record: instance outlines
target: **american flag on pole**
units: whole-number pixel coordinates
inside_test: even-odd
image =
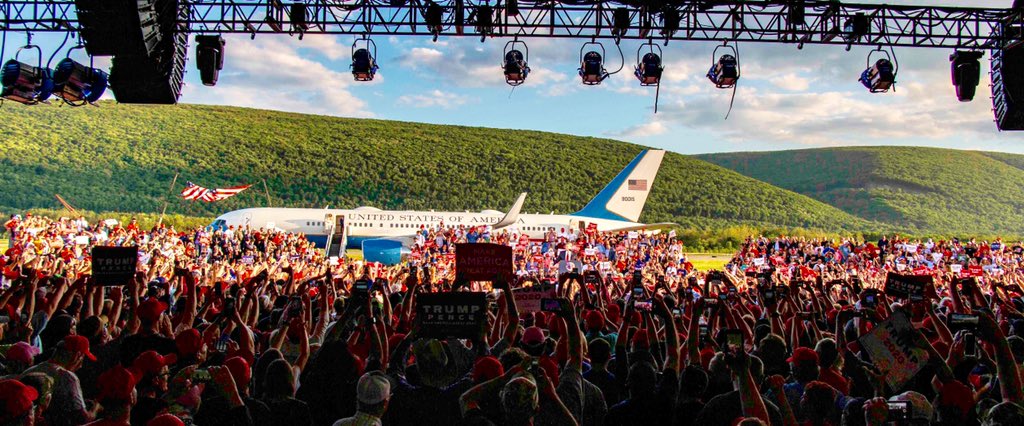
[[[187,200],[200,200],[208,202],[220,201],[235,195],[249,188],[252,185],[234,186],[236,187],[210,189],[199,186],[189,181],[181,193],[182,197]]]
[[[647,179],[631,179],[627,181],[628,190],[638,190],[643,191],[647,190]]]

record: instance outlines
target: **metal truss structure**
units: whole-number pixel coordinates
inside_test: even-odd
[[[179,24],[193,33],[294,34],[319,34],[459,36],[551,37],[555,38],[687,40],[816,44],[982,49],[1004,46],[1020,41],[1020,31],[999,31],[1004,28],[1020,28],[1023,21],[1021,10],[864,4],[814,0],[736,1],[693,0],[659,1],[624,0],[613,2],[597,0],[540,1],[496,0],[493,5],[483,0],[386,0],[305,0],[286,3],[280,0],[188,0],[188,20]],[[0,30],[12,32],[66,32],[79,30],[75,0],[0,0]]]

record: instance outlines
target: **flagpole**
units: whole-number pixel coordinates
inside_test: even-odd
[[[263,184],[265,189],[265,193],[267,198],[267,207],[272,207],[270,195],[268,187],[266,182],[265,179],[262,179]]]
[[[167,197],[165,197],[164,205],[160,216],[158,222],[157,226],[159,227],[162,223],[169,201]],[[177,171],[173,178],[169,190],[170,193],[173,193],[175,184],[176,184],[176,180],[179,174]]]

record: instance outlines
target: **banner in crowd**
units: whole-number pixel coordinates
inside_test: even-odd
[[[95,284],[103,286],[119,286],[127,284],[134,276],[137,267],[139,252],[137,247],[119,247],[97,246],[92,248],[91,254],[93,279]]]
[[[424,337],[441,339],[446,338],[473,338],[479,336],[482,328],[487,320],[487,305],[485,293],[479,292],[448,292],[444,293],[422,293],[416,297],[417,312],[421,327],[420,331]]]
[[[930,275],[908,275],[889,272],[886,276],[884,291],[887,295],[906,298],[911,296],[918,297],[923,297],[927,285],[933,282],[933,277]]]
[[[456,271],[469,281],[495,281],[501,273],[508,279],[513,279],[513,261],[512,248],[504,245],[489,243],[463,243],[456,245],[455,259],[456,263]]]
[[[917,335],[909,319],[903,311],[894,311],[890,317],[858,340],[862,348],[866,352],[874,366],[879,369],[892,389],[898,392],[929,362],[929,353],[915,344]]]
[[[555,292],[553,288],[543,289],[543,290],[538,287],[528,287],[524,288],[518,288],[513,290],[514,295],[517,308],[520,313],[529,312],[536,312],[541,311],[541,304],[540,302],[542,298],[555,298]]]

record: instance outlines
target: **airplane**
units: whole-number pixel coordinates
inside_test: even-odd
[[[641,152],[603,189],[580,210],[571,214],[520,214],[527,193],[522,193],[506,214],[492,209],[478,212],[458,212],[386,210],[365,206],[351,209],[281,208],[249,208],[232,211],[217,217],[210,227],[215,230],[226,230],[230,227],[239,228],[247,226],[281,230],[292,233],[303,233],[309,241],[322,248],[334,246],[336,252],[342,246],[349,249],[367,249],[367,243],[381,242],[392,248],[396,242],[405,247],[411,246],[418,232],[440,226],[451,228],[489,225],[494,230],[507,229],[524,234],[532,240],[541,240],[549,230],[596,228],[598,232],[613,231],[632,231],[665,229],[677,225],[672,223],[645,224],[638,222],[666,151],[649,149]]]

